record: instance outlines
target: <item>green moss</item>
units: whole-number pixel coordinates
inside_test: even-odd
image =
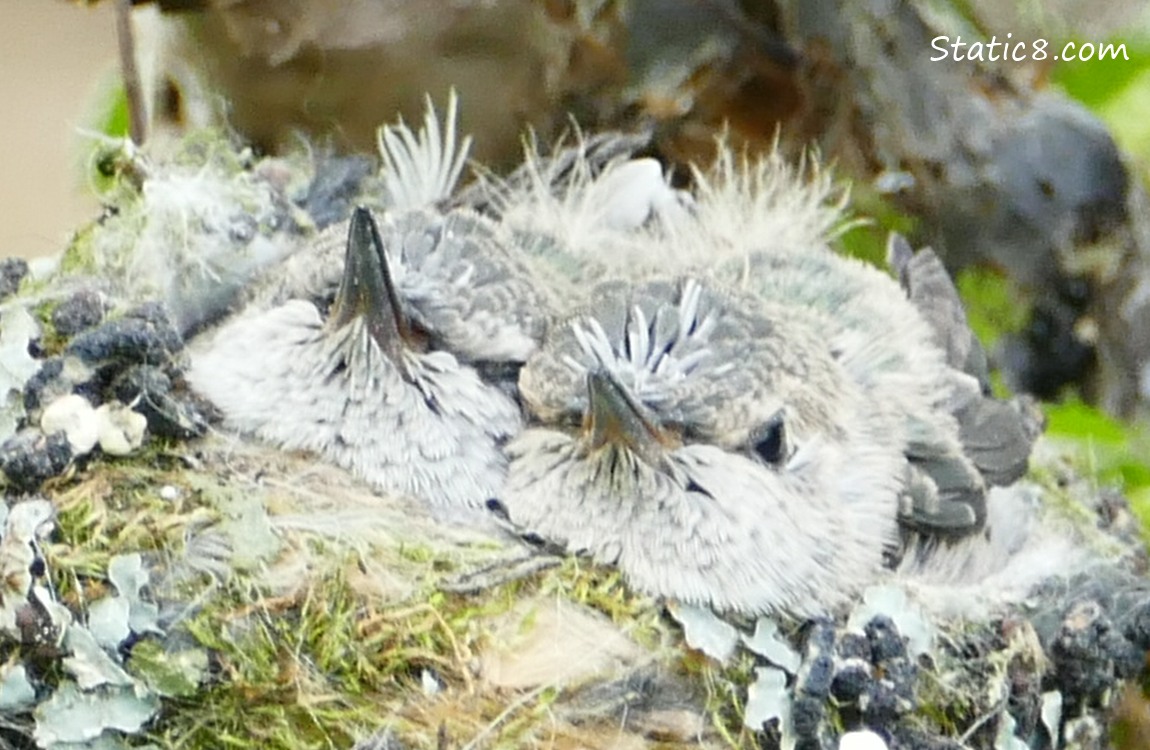
[[[348,747],[354,740],[352,733],[357,727],[369,725],[378,707],[365,697],[366,691],[383,683],[389,677],[383,666],[391,656],[371,640],[360,638],[357,629],[362,622],[346,583],[338,577],[326,577],[295,597],[275,598],[242,581],[236,581],[185,624],[187,632],[212,653],[217,673],[216,681],[191,699],[169,701],[152,738],[165,746],[199,747],[264,745],[271,748]]]
[[[93,222],[74,232],[71,240],[61,256],[59,271],[64,274],[87,274],[94,273],[96,269],[96,263],[92,248],[92,241],[96,232],[100,230],[99,222]]]
[[[570,560],[560,566],[470,597],[437,591],[433,576],[424,591],[400,603],[369,603],[343,573],[363,564],[357,554],[349,553],[340,559],[327,559],[323,571],[289,595],[275,595],[241,575],[184,625],[198,644],[212,653],[218,678],[191,700],[169,700],[151,739],[164,746],[205,747],[261,745],[272,748],[346,747],[378,726],[392,726],[401,737],[414,737],[412,747],[430,747],[442,724],[448,737],[471,737],[487,731],[494,747],[527,745],[554,721],[550,705],[560,694],[546,687],[520,696],[482,695],[475,690],[472,661],[487,639],[484,623],[534,592],[562,593],[619,620],[636,617],[629,630],[643,637],[644,623],[660,633],[646,633],[647,640],[659,642],[667,631],[650,599],[628,595],[616,573]],[[422,694],[421,679],[424,669],[434,674],[452,697],[443,701],[430,701]],[[438,567],[435,552],[424,549],[416,557],[432,572]]]
[[[1150,435],[1144,422],[1124,425],[1075,399],[1062,404],[1045,406],[1049,421],[1047,436],[1057,449],[1058,457],[1032,469],[1029,476],[1042,487],[1047,506],[1067,516],[1079,530],[1095,529],[1097,521],[1084,497],[1096,497],[1106,489],[1122,492],[1141,523],[1143,538],[1150,542],[1150,467],[1146,462],[1150,452]],[[1095,541],[1109,549],[1116,543],[1112,538],[1099,532]],[[1120,554],[1122,550],[1112,549],[1113,553]]]
[[[720,668],[712,661],[697,653],[685,652],[681,662],[682,669],[696,679],[700,679],[706,690],[706,707],[712,726],[728,747],[748,750],[760,748],[757,737],[744,726],[745,702],[748,687],[754,679],[755,656],[741,649],[730,665]]]
[[[975,691],[980,686],[978,682],[982,675],[961,675],[968,680],[962,686],[954,682],[955,673],[946,674],[946,680],[940,678],[940,674],[924,670],[916,686],[917,707],[915,713],[920,729],[933,730],[948,737],[959,737],[979,716],[979,698],[985,699],[985,691]]]
[[[157,488],[166,484],[180,485],[178,469],[165,465],[161,443],[153,442],[146,451],[132,461],[95,458],[83,473],[55,480],[54,503],[57,509],[55,538],[45,547],[49,568],[57,578],[56,585],[67,602],[82,595],[87,581],[102,581],[109,561],[115,555],[133,552],[150,552],[165,556],[177,554],[182,549],[188,529],[203,525],[216,517],[208,505],[187,501],[171,503],[160,498]]]
[[[667,640],[668,632],[661,610],[649,597],[635,594],[626,585],[619,570],[594,565],[584,559],[569,557],[557,568],[542,574],[539,584],[541,592],[588,606],[608,616],[614,624],[621,626],[630,637],[645,648],[654,649]]]
[[[30,310],[40,326],[40,347],[47,356],[55,356],[61,353],[69,341],[67,337],[60,335],[56,330],[52,320],[52,315],[59,304],[59,300],[51,299],[42,302]]]
[[[404,545],[399,548],[399,553],[401,557],[411,562],[422,563],[430,562],[435,559],[435,555],[434,551],[427,547],[415,545]]]

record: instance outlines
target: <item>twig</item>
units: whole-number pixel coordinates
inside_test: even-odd
[[[1005,699],[996,704],[994,708],[979,718],[958,738],[958,742],[963,745],[983,726],[987,724],[992,719],[1000,715],[1005,708],[1006,704]]]
[[[120,0],[116,5],[116,22],[118,49],[127,105],[129,124],[129,135],[133,143],[138,146],[143,144],[146,134],[146,109],[144,104],[142,87],[136,57],[136,48],[131,17],[133,0]]]

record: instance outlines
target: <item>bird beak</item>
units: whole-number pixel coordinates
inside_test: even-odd
[[[329,324],[339,329],[361,316],[365,319],[369,331],[382,351],[398,363],[410,334],[408,323],[402,311],[377,225],[369,210],[361,206],[355,209],[349,227],[344,274],[329,317]]]
[[[604,371],[594,371],[587,375],[589,407],[584,423],[590,450],[597,450],[609,444],[628,448],[631,452],[653,465],[661,465],[665,447],[669,442],[661,429],[645,414],[646,410],[634,401],[630,394],[611,374]]]

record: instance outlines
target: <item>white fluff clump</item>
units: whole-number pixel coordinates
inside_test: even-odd
[[[290,253],[296,241],[286,230],[291,222],[286,202],[278,188],[257,171],[245,168],[243,154],[235,155],[231,143],[199,143],[200,148],[188,147],[186,155],[163,162],[155,162],[142,155],[128,155],[144,178],[137,194],[117,203],[115,212],[94,231],[90,244],[95,266],[111,278],[123,279],[125,296],[131,299],[158,298],[164,302],[177,327],[186,332],[221,314],[230,304],[239,290],[264,268]]]
[[[844,733],[840,739],[838,750],[888,750],[888,746],[880,736],[869,730],[861,730]]]

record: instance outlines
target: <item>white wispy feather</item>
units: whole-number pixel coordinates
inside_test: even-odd
[[[692,167],[694,182],[693,224],[682,228],[689,230],[683,240],[689,242],[695,230],[705,238],[706,247],[696,251],[729,256],[731,252],[741,254],[749,249],[760,252],[808,252],[814,247],[823,246],[856,224],[846,214],[850,191],[835,182],[830,171],[820,168],[817,158],[804,158],[796,165],[790,164],[776,148],[756,157],[736,154],[725,141],[720,141],[716,159],[708,169]],[[749,248],[748,238],[754,239]]]
[[[845,212],[848,193],[811,159],[792,167],[776,149],[758,157],[737,156],[725,141],[719,141],[715,163],[705,168],[693,167],[695,187],[690,193],[673,188],[657,160],[631,157],[626,151],[598,167],[586,157],[552,160],[529,146],[517,180],[506,184],[487,176],[496,209],[504,224],[520,231],[559,238],[559,247],[547,250],[567,255],[578,263],[602,266],[594,275],[604,278],[641,278],[655,272],[706,272],[718,261],[742,258],[749,252],[793,252],[824,246],[852,225]]]
[[[465,166],[472,140],[469,135],[459,140],[456,133],[457,111],[457,96],[453,89],[449,95],[442,133],[438,115],[429,95],[426,100],[426,109],[423,126],[417,135],[401,120],[395,125],[385,125],[378,131],[378,147],[384,164],[383,177],[385,194],[388,208],[403,211],[429,207],[451,196]]]
[[[604,262],[615,268],[624,268],[633,262],[642,264],[651,253],[650,231],[659,225],[684,219],[689,210],[690,196],[671,187],[658,161],[648,158],[631,158],[627,152],[602,164],[595,164],[583,153],[571,161],[542,155],[535,144],[529,144],[524,153],[524,164],[510,183],[486,174],[487,190],[504,225],[521,232],[555,237],[561,240],[563,251],[582,261]],[[600,147],[611,150],[610,144],[592,144],[581,137],[574,150],[584,152]],[[610,248],[610,257],[603,256],[606,248]]]

